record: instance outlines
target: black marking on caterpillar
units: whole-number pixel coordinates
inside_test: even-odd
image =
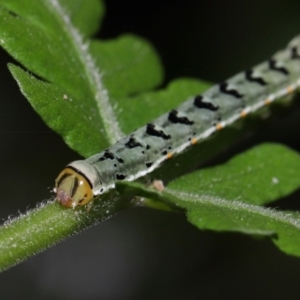
[[[84,198],[80,199],[78,202],[79,204],[83,202],[84,200]],[[87,194],[86,193],[84,197],[86,197]]]
[[[150,123],[151,124],[147,124],[146,129],[146,133],[149,135],[163,138],[163,139],[167,140],[171,138],[171,135],[168,135],[161,130],[157,130],[155,129],[155,125]]]
[[[142,144],[136,141],[137,140],[133,137],[130,137],[129,141],[126,143],[125,142],[125,146],[131,149],[134,148],[138,147],[142,147]]]
[[[178,112],[177,110],[173,110],[169,113],[168,118],[168,120],[173,123],[176,124],[177,124],[192,125],[194,124],[194,121],[189,120],[187,117],[178,117]]]
[[[92,184],[89,178],[82,172],[76,168],[72,166],[68,165],[67,168],[69,168],[76,172],[80,175],[85,178],[91,188],[92,188],[93,185]],[[102,182],[100,179],[101,185],[102,183]],[[100,176],[98,177],[100,178]]]
[[[126,177],[126,175],[117,173],[116,174],[115,176],[117,180],[124,180]]]
[[[103,161],[109,159],[111,160],[116,159],[118,162],[123,163],[124,163],[124,160],[123,159],[118,157],[108,150],[105,150],[104,155],[98,159],[100,160],[98,161]]]
[[[99,157],[99,161],[105,161],[103,160],[111,159],[111,160],[115,159],[115,155],[108,150],[107,151],[106,149],[104,154],[100,159]]]
[[[245,95],[240,94],[237,90],[233,89],[228,89],[228,84],[227,82],[223,82],[219,84],[220,91],[225,94],[230,95],[234,97],[239,99],[243,97]]]
[[[276,71],[280,73],[285,75],[289,75],[289,71],[284,67],[280,67],[276,66],[276,60],[272,59],[270,59],[269,62],[269,68],[274,71]]]
[[[75,194],[79,185],[79,182],[77,178],[75,178],[74,181],[73,185],[71,189],[71,193],[70,194],[72,198]]]
[[[147,168],[150,168],[153,164],[153,162],[148,162],[145,164]]]
[[[296,47],[292,47],[291,50],[291,59],[300,59],[300,56],[298,52],[298,48]]]
[[[57,184],[57,186],[60,186],[63,181],[68,177],[72,175],[68,173],[66,173],[62,176],[61,177],[58,181]]]
[[[203,96],[199,95],[197,95],[196,97],[195,95],[194,102],[194,106],[196,106],[198,108],[203,109],[207,109],[212,111],[216,111],[220,108],[219,107],[212,104],[213,103],[203,101]]]
[[[261,77],[254,77],[253,74],[254,71],[252,69],[248,69],[250,70],[245,71],[245,77],[247,81],[248,79],[248,81],[257,83],[263,86],[267,85],[267,82]]]

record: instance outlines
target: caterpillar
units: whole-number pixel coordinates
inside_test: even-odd
[[[292,40],[285,49],[276,53],[268,60],[252,68],[238,74],[210,88],[202,94],[190,98],[175,109],[168,112],[122,139],[109,148],[84,160],[75,161],[68,164],[58,176],[55,182],[56,199],[64,206],[74,208],[87,203],[96,197],[114,188],[116,182],[121,180],[132,181],[153,171],[162,163],[208,137],[214,132],[220,130],[226,126],[276,100],[294,94],[300,85],[300,35]]]

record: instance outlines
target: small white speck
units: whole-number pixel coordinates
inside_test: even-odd
[[[274,184],[278,184],[279,182],[280,181],[276,178],[274,177],[273,176],[272,181]]]
[[[63,96],[63,99],[67,100],[68,98],[68,97],[65,93]]]
[[[3,45],[5,42],[2,38],[0,41]]]

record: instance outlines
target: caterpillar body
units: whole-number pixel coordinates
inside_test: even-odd
[[[203,140],[216,131],[276,100],[292,94],[300,87],[300,36],[296,36],[285,49],[276,53],[268,60],[252,68],[238,74],[212,87],[202,94],[192,97],[178,107],[166,113],[152,122],[140,128],[102,152],[94,155],[87,159],[71,162],[57,177],[54,190],[58,201],[65,206],[74,208],[79,205],[84,205],[97,196],[115,187],[115,182],[121,180],[132,181],[153,171],[164,161],[182,152],[191,146]]]

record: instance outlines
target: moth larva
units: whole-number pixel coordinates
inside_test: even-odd
[[[163,115],[147,125],[142,127],[104,151],[87,159],[72,162],[60,173],[56,180],[55,189],[57,200],[65,206],[74,208],[79,205],[84,205],[97,196],[115,187],[115,182],[119,180],[132,181],[153,171],[164,161],[182,152],[189,147],[203,140],[215,132],[243,117],[278,99],[294,93],[300,85],[300,36],[296,36],[284,50],[278,52],[270,59],[246,71],[242,72],[219,84],[215,85],[202,94],[189,99],[178,107]]]

